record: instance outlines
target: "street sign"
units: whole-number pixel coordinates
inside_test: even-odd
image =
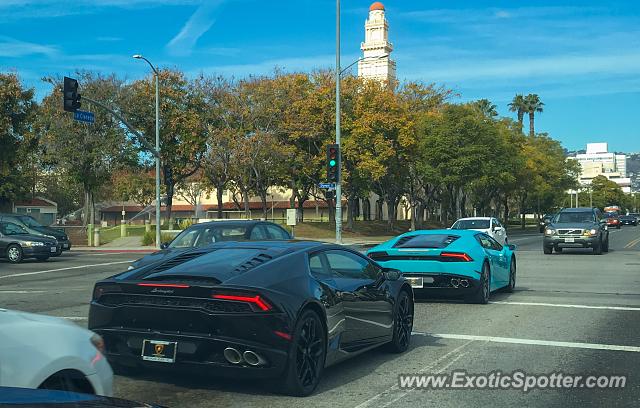
[[[96,122],[95,121],[95,117],[93,112],[81,111],[78,110],[74,112],[74,119],[81,122],[92,123]]]
[[[320,183],[318,184],[319,188],[324,189],[335,189],[336,185],[335,183]]]

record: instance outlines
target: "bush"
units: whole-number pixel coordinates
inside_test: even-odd
[[[142,245],[144,246],[148,246],[154,244],[155,238],[155,231],[152,230],[152,231],[145,232],[142,239]]]
[[[179,229],[183,230],[186,229],[192,225],[196,223],[193,219],[183,219],[179,224]]]
[[[142,245],[145,246],[155,245],[155,230],[151,230],[153,231],[145,232],[142,239]],[[165,233],[161,233],[161,242],[170,242],[175,236],[176,235]]]

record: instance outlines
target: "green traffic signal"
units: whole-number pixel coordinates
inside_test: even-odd
[[[336,165],[336,161],[334,160],[330,160],[329,164],[332,168],[333,167]]]

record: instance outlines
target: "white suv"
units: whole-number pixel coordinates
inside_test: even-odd
[[[458,220],[452,225],[451,229],[458,229],[475,230],[486,233],[492,237],[502,245],[508,245],[508,240],[507,233],[505,228],[496,218],[490,217],[472,217],[468,218],[462,218]]]
[[[113,372],[102,352],[104,344],[100,336],[65,319],[4,309],[0,309],[0,386],[30,388],[41,388],[71,391],[110,396],[112,392]]]

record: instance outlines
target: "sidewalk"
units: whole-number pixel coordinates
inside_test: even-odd
[[[111,242],[105,244],[98,247],[93,247],[81,246],[73,247],[73,250],[102,252],[106,253],[121,252],[132,252],[149,253],[157,250],[152,246],[142,246],[141,241],[142,237],[138,236],[132,236],[130,237],[123,237],[117,238]]]

